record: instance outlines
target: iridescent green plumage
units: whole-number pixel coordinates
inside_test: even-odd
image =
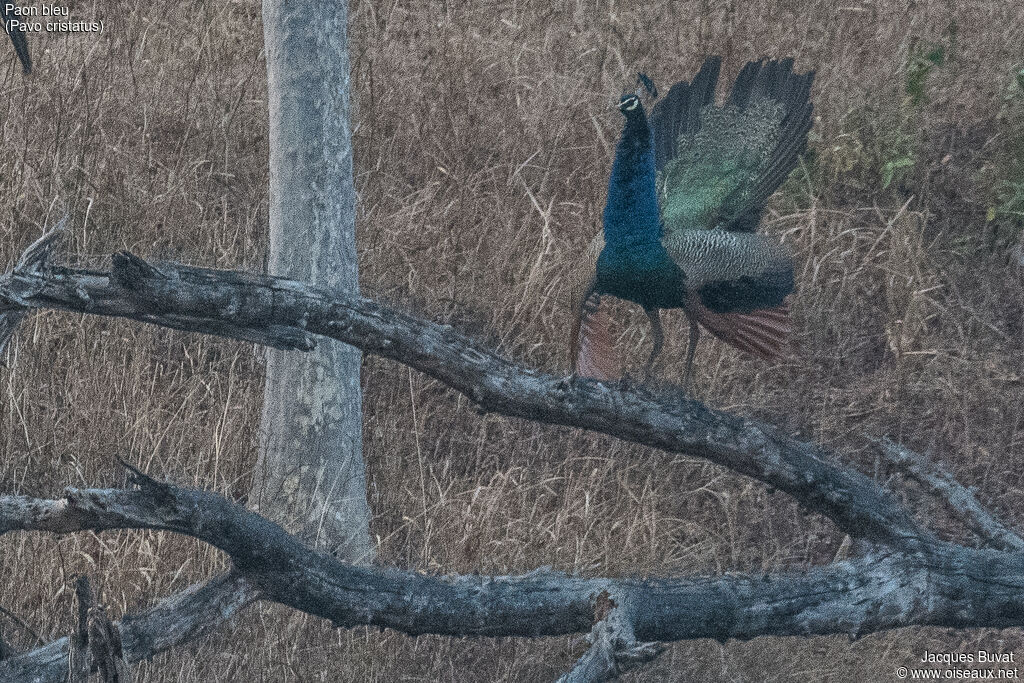
[[[808,97],[815,73],[794,74],[792,59],[748,62],[740,72],[724,105],[718,108],[712,103],[721,60],[715,57],[707,59],[692,83],[678,82],[652,110],[650,121],[653,134],[659,193],[667,231],[719,227],[733,231],[755,231],[765,203],[795,166],[806,145],[813,108]]]
[[[772,100],[760,100],[745,110],[729,104],[724,108],[707,107],[702,110],[700,119],[701,127],[694,135],[684,136],[680,141],[677,157],[666,164],[659,180],[659,194],[666,231],[716,227],[742,211],[754,197],[753,180],[767,168],[780,135],[778,124],[784,114],[781,104]]]

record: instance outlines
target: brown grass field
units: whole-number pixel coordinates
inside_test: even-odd
[[[691,75],[708,54],[722,54],[727,80],[750,58],[793,55],[800,69],[817,69],[811,152],[771,204],[763,229],[792,244],[798,259],[794,355],[771,366],[705,339],[698,352],[697,395],[717,407],[761,418],[834,449],[841,459],[895,487],[948,538],[967,538],[943,507],[878,465],[864,435],[886,435],[940,460],[1011,526],[1024,527],[1022,218],[1024,190],[1024,94],[1013,75],[1024,66],[1024,5],[1006,0],[946,1],[756,2],[429,2],[355,0],[350,19],[360,269],[363,292],[465,330],[509,356],[553,373],[566,372],[568,278],[600,220],[619,115],[612,105],[641,69],[663,86]],[[222,268],[262,269],[267,245],[267,117],[260,3],[253,1],[161,3],[69,1],[72,16],[106,21],[102,34],[30,35],[38,72],[24,79],[6,47],[0,84],[0,264],[10,264],[65,203],[73,218],[63,260],[100,264],[116,249]],[[675,575],[804,568],[830,562],[843,538],[828,521],[801,511],[789,498],[717,467],[577,431],[476,413],[465,398],[399,364],[368,356],[363,373],[366,459],[380,561],[429,572],[518,573],[544,565],[583,575]],[[52,497],[68,486],[115,486],[126,480],[115,455],[167,480],[244,498],[254,468],[262,384],[261,350],[249,345],[112,320],[47,312],[27,318],[0,368],[0,491]],[[140,681],[539,681],[557,678],[585,648],[582,638],[472,640],[343,629],[275,605],[258,605],[216,635],[138,666]],[[223,554],[168,532],[69,535],[9,534],[0,539],[0,603],[49,640],[74,629],[73,575],[88,572],[116,618],[225,568]],[[1022,631],[907,629],[867,636],[681,642],[625,680],[708,681],[884,681],[925,651],[1024,650]],[[637,368],[650,347],[640,310],[622,306],[619,345]],[[661,371],[666,381],[680,381],[686,340],[684,318],[673,312]],[[0,614],[0,633],[21,648],[34,637]]]

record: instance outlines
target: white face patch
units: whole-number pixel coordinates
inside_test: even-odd
[[[637,107],[639,103],[639,99],[633,97],[629,102],[629,104],[625,105],[623,108],[624,111],[632,111]]]

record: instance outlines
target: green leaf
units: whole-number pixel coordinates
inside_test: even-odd
[[[882,185],[883,189],[888,188],[894,178],[897,170],[905,168],[912,167],[915,163],[913,159],[909,157],[903,157],[886,162],[881,168],[882,177]]]
[[[940,66],[945,62],[945,48],[940,45],[933,49],[925,55],[925,59],[933,64],[933,65]]]

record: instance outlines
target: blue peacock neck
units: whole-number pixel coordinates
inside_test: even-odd
[[[597,261],[595,288],[599,293],[606,293],[638,303],[647,308],[670,308],[682,305],[684,276],[661,243],[662,227],[656,189],[656,173],[651,131],[642,106],[638,103],[635,109],[624,111],[626,123],[616,149],[603,218],[605,245]]]
[[[662,227],[656,189],[656,173],[651,131],[642,104],[638,104],[634,110],[624,112],[626,119],[625,127],[618,143],[610,177],[607,200],[603,216],[605,242],[612,250],[646,248],[657,250],[655,246],[660,246]]]

